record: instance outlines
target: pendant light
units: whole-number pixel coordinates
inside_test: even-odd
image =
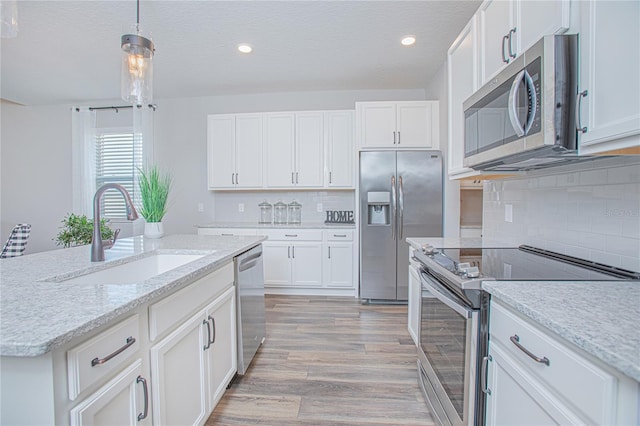
[[[18,15],[17,0],[0,0],[0,37],[5,38],[13,38],[17,36],[18,30]]]
[[[137,17],[136,24],[131,26],[129,32],[122,35],[121,40],[122,54],[121,71],[121,96],[123,100],[138,106],[151,104],[153,100],[153,65],[154,45],[150,37],[143,36],[140,26],[140,2],[137,0]]]

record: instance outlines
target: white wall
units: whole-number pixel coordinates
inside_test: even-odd
[[[513,245],[527,244],[570,255],[640,272],[640,161],[638,157],[629,156],[615,159],[602,159],[592,162],[542,170],[522,177],[484,183],[483,232],[484,237],[502,240]],[[512,206],[513,222],[505,222],[505,209],[508,204]]]
[[[25,254],[56,248],[54,240],[64,216],[72,210],[71,174],[71,114],[69,106],[56,106],[26,107],[6,102],[0,102],[0,111],[2,122],[0,135],[1,153],[1,174],[0,191],[1,203],[0,244],[4,244],[13,226],[18,223],[30,223],[32,228]]]
[[[280,93],[157,100],[158,107],[155,120],[155,154],[157,163],[174,174],[175,184],[165,222],[166,233],[195,233],[194,225],[216,221],[216,193],[207,190],[206,173],[206,115],[220,113],[329,109],[354,109],[356,101],[391,100],[425,100],[424,90],[373,91],[353,91]],[[71,136],[71,107],[67,105],[28,107],[2,102],[0,108],[2,123],[0,134],[1,169],[0,196],[0,238],[3,244],[15,223],[28,222],[33,226],[26,254],[56,248],[53,240],[59,230],[60,222],[72,209]],[[225,196],[221,194],[219,207],[221,214],[230,211]],[[197,212],[198,203],[204,203],[204,213]],[[114,104],[102,102],[88,105],[97,106]],[[265,198],[259,194],[255,198]]]
[[[440,125],[440,146],[443,154],[444,170],[444,229],[444,237],[455,238],[459,237],[460,213],[460,203],[459,182],[456,180],[448,180],[448,105],[446,73],[446,62],[444,62],[440,68],[432,78],[428,86],[425,91],[426,98],[430,100],[439,100]]]

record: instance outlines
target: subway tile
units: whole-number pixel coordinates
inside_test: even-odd
[[[620,265],[621,268],[628,269],[632,271],[639,272],[640,272],[640,257],[633,257],[621,256],[620,259],[621,260]]]
[[[638,182],[640,179],[640,166],[636,165],[627,165],[629,166],[618,167],[614,167],[607,169],[607,179],[608,183],[612,184],[617,183],[625,183]]]
[[[605,251],[595,250],[591,250],[590,257],[588,260],[590,260],[608,265],[617,267],[621,266],[621,259],[620,255],[613,254]]]
[[[636,257],[640,257],[640,240],[636,238],[630,238],[621,236],[613,235],[607,235],[605,238],[605,248],[607,252],[620,255],[621,256]]]
[[[579,181],[580,185],[600,185],[608,183],[607,178],[607,169],[597,169],[595,170],[583,171],[579,173]]]

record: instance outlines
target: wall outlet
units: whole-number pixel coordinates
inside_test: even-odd
[[[245,205],[243,204],[245,203],[239,203],[238,206],[238,210],[240,213],[244,212]]]
[[[505,222],[513,223],[513,206],[510,204],[505,204]]]
[[[317,203],[317,212],[323,212],[323,204],[321,203]]]
[[[204,204],[202,203],[198,203],[197,206],[197,211],[201,213],[204,212]]]

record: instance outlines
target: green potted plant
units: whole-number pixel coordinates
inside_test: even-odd
[[[62,221],[63,226],[55,238],[56,245],[66,248],[89,244],[92,242],[93,225],[93,220],[89,219],[84,215],[77,215],[70,212]],[[108,227],[106,219],[101,219],[101,234],[104,241],[112,240],[115,231]]]
[[[167,202],[173,179],[169,173],[162,173],[157,166],[152,166],[144,170],[139,170],[139,176],[138,181],[140,190],[141,206],[139,210],[140,215],[143,216],[146,222],[145,225],[144,236],[150,238],[161,238],[164,234],[164,229],[162,220],[167,210]]]

